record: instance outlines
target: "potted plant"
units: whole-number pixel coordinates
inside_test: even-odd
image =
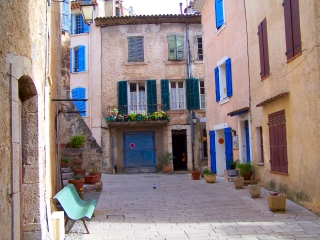
[[[209,169],[206,169],[203,171],[204,175],[204,179],[205,179],[207,183],[214,183],[216,180],[216,174],[212,173]]]
[[[238,163],[239,163],[239,160],[233,161],[232,159],[232,161],[228,163],[229,168],[228,171],[228,175],[231,176],[237,176],[237,172],[236,168]]]
[[[191,172],[192,178],[194,180],[199,180],[200,178],[200,171],[196,170],[195,170]]]
[[[80,174],[84,179],[86,171],[85,169],[74,169],[74,174],[76,175]]]
[[[75,148],[81,148],[83,146],[85,139],[86,138],[82,135],[74,135],[71,139],[72,146]]]
[[[162,165],[162,171],[167,173],[171,171],[171,164],[174,157],[175,159],[175,156],[171,155],[173,154],[172,153],[168,152],[168,151],[164,153],[158,158],[158,162],[161,167]]]
[[[233,177],[234,183],[234,185],[236,189],[242,189],[244,185],[244,178],[242,177],[238,177],[238,176],[234,178]]]
[[[277,192],[273,193],[269,193],[268,196],[268,203],[270,210],[274,212],[275,211],[285,211],[286,207],[286,195],[282,194],[278,194]]]
[[[81,192],[83,189],[84,179],[82,175],[80,174],[75,174],[73,179],[69,179],[68,182],[69,183],[73,184],[75,187],[77,191],[77,192]]]
[[[244,178],[244,180],[250,180],[252,176],[253,171],[252,168],[253,168],[251,162],[247,162],[245,163],[238,163],[237,166],[238,170],[239,168],[239,172],[240,176]]]
[[[70,161],[66,158],[61,158],[60,165],[60,167],[64,168],[67,167],[67,163]]]
[[[89,175],[85,176],[85,183],[90,184],[96,184],[94,183],[98,182],[98,175]]]
[[[101,172],[97,170],[99,169],[95,167],[93,167],[93,169],[90,173],[91,176],[97,176],[97,181],[100,181],[101,177]]]

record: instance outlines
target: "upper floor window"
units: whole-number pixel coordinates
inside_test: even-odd
[[[145,82],[141,82],[139,83],[129,83],[129,112],[133,112],[146,113],[146,91]]]
[[[81,87],[76,88],[72,89],[71,94],[72,94],[71,98],[74,99],[86,99],[86,89]],[[86,116],[86,101],[75,101],[72,103],[74,103],[77,109],[80,113],[81,116]]]
[[[184,93],[185,91],[184,86],[184,82],[180,81],[181,82],[171,82],[171,108],[172,110],[181,109],[185,109],[185,97]]]
[[[229,58],[225,60],[224,59],[219,62],[218,61],[218,65],[215,69],[215,77],[216,97],[216,102],[220,102],[232,96],[232,76],[231,63],[231,59]]]
[[[180,35],[170,35],[167,37],[168,43],[168,59],[171,60],[183,60],[184,58],[184,36]]]
[[[65,31],[69,31],[69,12],[70,10],[69,1],[64,1],[62,4],[62,30]]]
[[[121,8],[117,7],[115,9],[116,16],[120,16],[120,9]]]
[[[205,109],[205,82],[202,80],[199,81],[200,85],[200,109]]]
[[[203,61],[203,49],[202,36],[198,36],[197,39],[197,53],[198,59],[199,61]]]
[[[86,71],[86,50],[85,46],[79,45],[81,46],[73,47],[75,48],[70,48],[70,72],[81,72]]]
[[[299,8],[299,1],[297,0],[285,0],[283,1],[284,13],[285,31],[286,45],[286,52],[287,60],[289,60],[297,55],[301,53],[301,36],[300,29]]]
[[[268,76],[269,76],[270,72],[269,59],[268,52],[268,48],[267,29],[267,25],[266,18],[259,24],[258,29],[259,46],[260,54],[260,73],[261,79],[263,79]]]
[[[225,22],[224,15],[224,0],[215,0],[215,10],[216,24],[216,28],[218,29],[222,26],[223,26]]]
[[[83,20],[82,14],[76,14],[78,15],[71,14],[71,16],[70,23],[71,21],[70,30],[71,34],[78,34],[85,33],[89,32],[89,27]]]
[[[133,37],[128,37],[128,61],[131,62],[140,62],[144,61],[144,44],[143,39],[145,39],[141,36],[137,36]]]

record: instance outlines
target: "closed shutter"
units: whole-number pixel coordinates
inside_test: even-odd
[[[295,56],[300,53],[301,53],[301,37],[300,26],[299,7],[299,0],[291,0],[292,21],[293,37],[293,55]]]
[[[285,115],[285,110],[281,110],[281,111],[273,113],[268,116],[269,133],[270,143],[270,154],[271,170],[279,172],[288,173],[287,150],[286,136]]]
[[[128,60],[129,62],[138,61],[144,61],[144,56],[143,41],[143,37],[129,37],[128,40]]]
[[[124,115],[128,113],[128,109],[127,90],[127,81],[119,81],[118,84],[118,110],[119,114]]]
[[[215,71],[215,80],[216,96],[216,102],[219,102],[220,100],[220,91],[219,76],[219,69],[217,66],[214,71]]]
[[[171,60],[176,60],[176,37],[175,35],[171,35],[167,37],[168,41],[168,59]]]
[[[85,46],[78,46],[78,52],[79,56],[78,54],[79,60],[78,58],[79,64],[78,62],[79,70],[77,71],[82,72],[86,70],[85,67]]]
[[[74,88],[76,89],[72,89],[72,99],[85,99],[86,93],[86,89],[84,88]],[[81,116],[86,116],[86,102],[84,101],[75,101],[73,102],[77,108],[78,111],[85,111],[80,113]]]
[[[231,58],[227,59],[225,63],[226,67],[226,83],[227,93],[227,97],[231,97],[232,95],[232,72],[231,63],[231,59],[229,59]]]
[[[73,61],[72,54],[73,50],[74,49],[70,48],[70,62],[69,66],[70,68],[70,72],[72,72],[72,59]]]
[[[215,0],[215,6],[216,22],[216,27],[217,29],[221,27],[224,23],[223,5],[223,0]]]
[[[183,60],[184,58],[184,37],[179,35],[177,35],[176,38],[176,44],[177,54],[176,59],[179,60]]]
[[[260,54],[260,67],[261,71],[260,74],[262,80],[264,78],[270,74],[269,63],[268,48],[267,33],[267,29],[266,18],[259,24],[258,29],[259,46]]]
[[[74,15],[72,14],[70,14],[70,33],[72,36],[74,32],[73,31],[73,27]]]
[[[232,137],[231,128],[229,127],[224,129],[225,141],[225,147],[226,163],[226,169],[229,169],[229,162],[230,164],[233,160],[233,152],[232,141]]]
[[[162,108],[161,108],[163,111],[170,110],[170,102],[169,85],[169,81],[168,79],[164,79],[162,80],[161,81],[161,100]]]
[[[287,60],[291,59],[294,55],[293,54],[293,49],[292,28],[291,9],[291,0],[284,0],[283,4],[284,10],[285,31],[286,43],[286,50]]]
[[[188,79],[186,79],[186,89],[187,105],[187,109],[190,110],[196,110],[200,108],[199,88],[199,83],[198,79],[192,78]]]
[[[85,22],[83,22],[84,30],[85,33],[88,33],[90,28],[89,24],[88,26]]]
[[[148,106],[147,110],[148,114],[151,114],[157,111],[157,97],[156,84],[156,80],[147,80],[146,85],[147,83],[147,106]]]
[[[216,131],[212,130],[209,132],[210,140],[210,154],[211,172],[215,174],[217,173],[216,164],[216,155],[215,138],[215,132]]]
[[[69,31],[69,0],[67,0],[63,2],[62,9],[62,30],[65,31]]]

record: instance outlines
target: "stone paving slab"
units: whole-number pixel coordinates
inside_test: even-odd
[[[138,239],[163,239],[167,240],[172,239],[176,240],[189,239],[301,239],[320,239],[320,219],[317,215],[287,199],[286,212],[273,212],[269,210],[267,196],[269,191],[263,188],[260,198],[251,198],[247,186],[238,190],[234,188],[233,182],[228,182],[222,177],[217,177],[216,183],[208,184],[204,179],[198,180],[189,180],[187,174],[158,174],[102,174],[103,189],[102,193],[91,193],[85,194],[85,199],[98,199],[95,215],[87,224],[90,234],[86,234],[81,221],[76,222],[65,239],[90,239],[94,240],[107,239],[115,240]],[[157,189],[151,188],[155,182]]]

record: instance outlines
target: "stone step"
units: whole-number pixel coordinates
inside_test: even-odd
[[[65,180],[72,179],[74,177],[74,173],[72,172],[68,172],[66,173],[62,173],[62,179]]]
[[[61,173],[65,173],[74,172],[70,169],[72,168],[66,167],[68,168],[61,168]]]

